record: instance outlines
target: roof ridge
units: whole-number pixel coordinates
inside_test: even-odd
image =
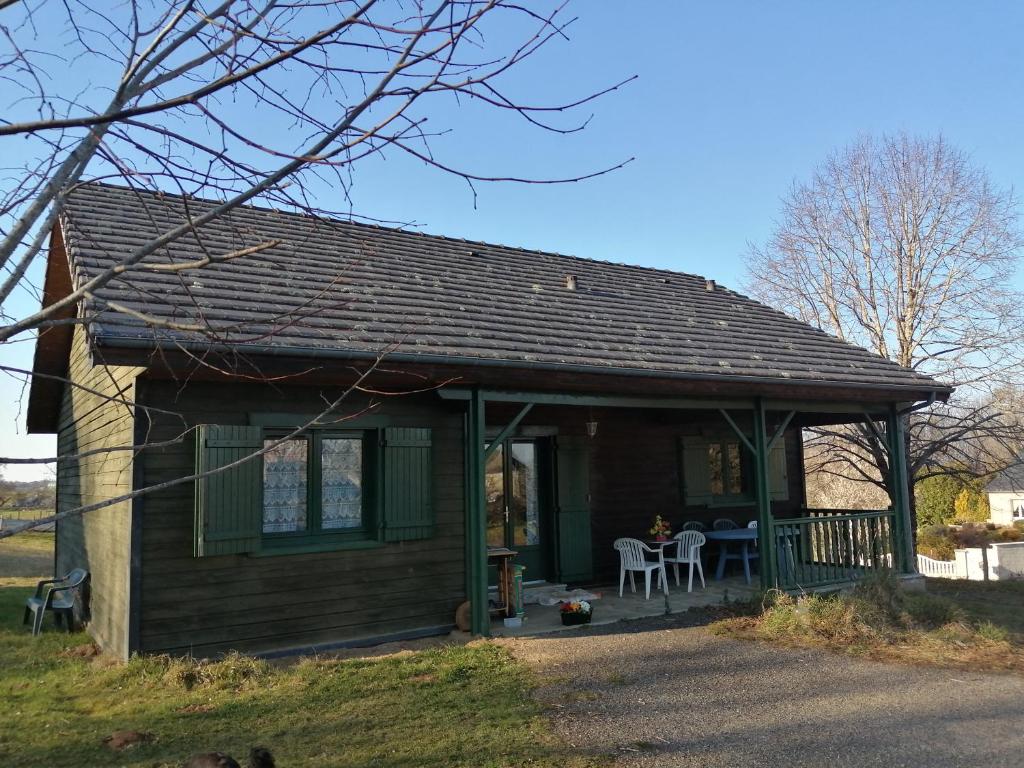
[[[602,264],[654,273],[688,277],[706,281],[708,277],[696,273],[582,256],[481,240],[476,240],[395,227],[343,218],[339,216],[317,215],[248,203],[244,203],[237,208],[261,212],[270,212],[298,218],[357,227],[405,235],[414,235],[435,240],[494,248],[523,253],[573,260],[593,264]],[[98,181],[76,183],[71,192],[84,188],[100,187],[123,192],[142,193],[157,197],[184,199],[217,205],[223,201],[201,196],[168,192],[162,190],[138,189],[128,186]],[[722,289],[741,296],[738,292],[719,284]]]

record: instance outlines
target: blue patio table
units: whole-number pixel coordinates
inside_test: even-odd
[[[719,545],[719,556],[715,579],[721,581],[724,577],[725,562],[730,559],[742,560],[747,585],[751,583],[750,560],[758,558],[758,554],[752,551],[751,543],[757,540],[758,532],[757,528],[738,528],[727,530],[712,530],[704,532],[705,538],[710,541],[717,541]],[[738,553],[729,553],[728,548],[731,543],[739,543],[742,550]]]

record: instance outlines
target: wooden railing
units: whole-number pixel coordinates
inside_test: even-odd
[[[781,589],[795,589],[844,583],[861,578],[872,570],[897,567],[896,541],[894,530],[894,513],[890,510],[875,511],[853,510],[807,510],[799,517],[773,520],[778,582]]]

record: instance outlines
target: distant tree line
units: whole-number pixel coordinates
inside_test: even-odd
[[[7,510],[51,509],[55,508],[55,483],[51,480],[29,481],[21,482],[0,478],[0,511]]]

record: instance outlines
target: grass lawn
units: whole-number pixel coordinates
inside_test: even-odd
[[[748,606],[747,614],[721,620],[711,627],[719,634],[742,639],[770,641],[793,646],[820,647],[881,660],[986,671],[1010,671],[1024,674],[1024,582],[973,582],[929,579],[926,592],[902,592],[892,577],[883,575],[866,580],[851,592],[829,595],[808,595],[794,599],[787,595],[774,596],[762,605]]]
[[[978,622],[989,622],[1006,630],[1017,643],[1024,644],[1024,581],[994,581],[988,582],[939,579],[929,579],[927,583],[928,592],[948,599],[956,603],[967,616]]]
[[[27,577],[52,578],[53,561],[54,533],[36,533],[28,532],[11,537],[0,539],[0,586],[12,583],[12,579]]]
[[[243,760],[253,744],[270,748],[281,768],[336,766],[398,768],[402,766],[593,766],[598,763],[557,741],[531,694],[534,682],[529,672],[504,649],[486,642],[362,659],[306,658],[275,666],[238,655],[212,664],[159,657],[136,658],[125,665],[102,657],[80,658],[67,651],[90,645],[86,634],[68,635],[51,630],[34,639],[20,623],[23,601],[34,585],[34,577],[51,570],[44,540],[19,536],[0,543],[0,766],[65,766],[176,766],[196,751],[224,750]],[[101,738],[119,729],[154,733],[156,740],[117,754],[106,748]],[[31,568],[32,555],[46,567],[41,574],[10,575],[11,568]]]

